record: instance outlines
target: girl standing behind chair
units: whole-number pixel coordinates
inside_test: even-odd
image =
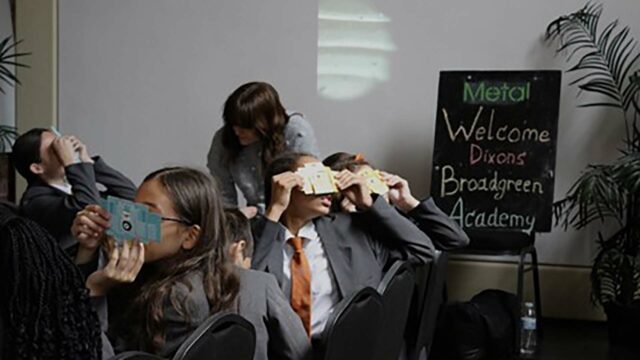
[[[304,152],[318,155],[318,148],[312,127],[300,113],[286,111],[280,101],[278,93],[270,84],[263,82],[250,82],[239,87],[229,96],[224,105],[223,116],[224,126],[215,133],[209,153],[207,166],[220,185],[225,205],[234,207],[238,205],[236,186],[240,189],[247,202],[247,207],[240,209],[250,218],[258,212],[264,212],[265,203],[264,196],[263,173],[269,163],[278,155],[286,151]]]
[[[129,309],[127,332],[117,334],[117,338],[126,339],[126,349],[143,350],[169,358],[190,334],[207,318],[214,313],[228,311],[237,312],[251,322],[256,330],[256,359],[267,359],[267,355],[280,359],[302,359],[307,352],[309,345],[300,321],[288,306],[274,280],[264,275],[251,272],[238,273],[232,265],[225,250],[227,244],[224,223],[224,211],[216,185],[211,177],[197,170],[177,167],[161,169],[146,177],[136,195],[136,202],[147,205],[151,211],[162,215],[161,243],[149,243],[139,249],[126,243],[112,250],[109,265],[90,276],[94,281],[88,282],[92,295],[101,296],[115,283],[134,281],[139,269],[126,263],[145,261],[146,276]],[[108,227],[108,214],[98,206],[92,204],[76,217],[73,230],[82,247],[96,241]]]

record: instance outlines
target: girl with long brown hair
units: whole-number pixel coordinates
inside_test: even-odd
[[[237,185],[247,202],[247,208],[240,209],[251,218],[256,211],[263,212],[264,204],[263,172],[271,161],[278,155],[286,151],[293,151],[309,153],[316,155],[319,153],[312,127],[299,113],[286,111],[280,101],[278,93],[270,84],[263,82],[251,82],[241,86],[230,95],[224,104],[223,115],[224,126],[215,133],[208,155],[208,168],[221,186],[225,204],[233,207],[237,206]]]
[[[237,312],[251,322],[256,329],[256,359],[266,359],[272,352],[282,359],[302,359],[308,350],[308,343],[301,325],[292,310],[287,311],[287,303],[273,279],[264,274],[236,269],[232,264],[226,250],[227,244],[223,205],[215,183],[211,177],[198,170],[177,167],[158,170],[147,176],[137,192],[135,201],[147,205],[151,211],[162,216],[161,243],[147,243],[141,252],[123,245],[123,251],[128,250],[126,256],[114,249],[111,257],[143,258],[145,265],[145,276],[128,310],[128,331],[116,334],[118,338],[125,339],[126,349],[144,350],[169,358],[194,329],[212,314],[223,311]],[[103,235],[108,225],[109,215],[96,204],[84,209],[76,218],[73,231],[82,246]],[[98,281],[98,289],[90,289],[92,294],[103,295],[114,282],[132,282],[136,276],[124,266],[121,270],[129,275],[119,281]]]

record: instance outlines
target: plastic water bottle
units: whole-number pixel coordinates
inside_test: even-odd
[[[526,357],[533,355],[536,351],[537,346],[536,323],[536,316],[534,306],[532,302],[526,302],[524,307],[523,314],[521,318],[521,325],[520,348],[520,354]]]

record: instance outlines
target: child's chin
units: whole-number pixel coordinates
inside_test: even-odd
[[[326,215],[330,213],[330,207],[324,206],[323,206],[318,209],[319,216],[320,215]]]

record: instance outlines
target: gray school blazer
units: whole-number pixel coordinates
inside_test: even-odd
[[[430,237],[434,244],[436,249],[446,251],[457,249],[465,247],[469,244],[470,240],[466,233],[460,227],[456,222],[452,220],[437,206],[432,198],[428,198],[420,202],[418,206],[410,211],[405,215],[411,220],[426,234]]]
[[[240,280],[240,290],[238,295],[236,312],[253,324],[256,332],[256,348],[254,360],[278,359],[308,359],[311,355],[311,345],[299,317],[295,314],[284,297],[272,275],[238,268],[238,273]],[[176,284],[172,290],[176,295],[178,299],[184,299],[184,304],[189,314],[188,319],[178,313],[168,301],[164,312],[166,335],[165,345],[157,355],[165,357],[171,357],[188,336],[206,319],[210,316],[208,302],[202,284],[202,273],[194,272],[185,279],[189,287],[183,283]]]
[[[323,244],[325,253],[337,284],[341,299],[366,286],[377,287],[382,277],[386,265],[397,259],[401,259],[418,264],[422,264],[433,258],[434,247],[428,236],[381,197],[377,197],[369,210],[357,213],[338,213],[321,217],[314,220],[317,231]],[[267,220],[261,235],[256,239],[252,267],[257,270],[273,274],[283,289],[283,249],[285,230],[279,223]]]

